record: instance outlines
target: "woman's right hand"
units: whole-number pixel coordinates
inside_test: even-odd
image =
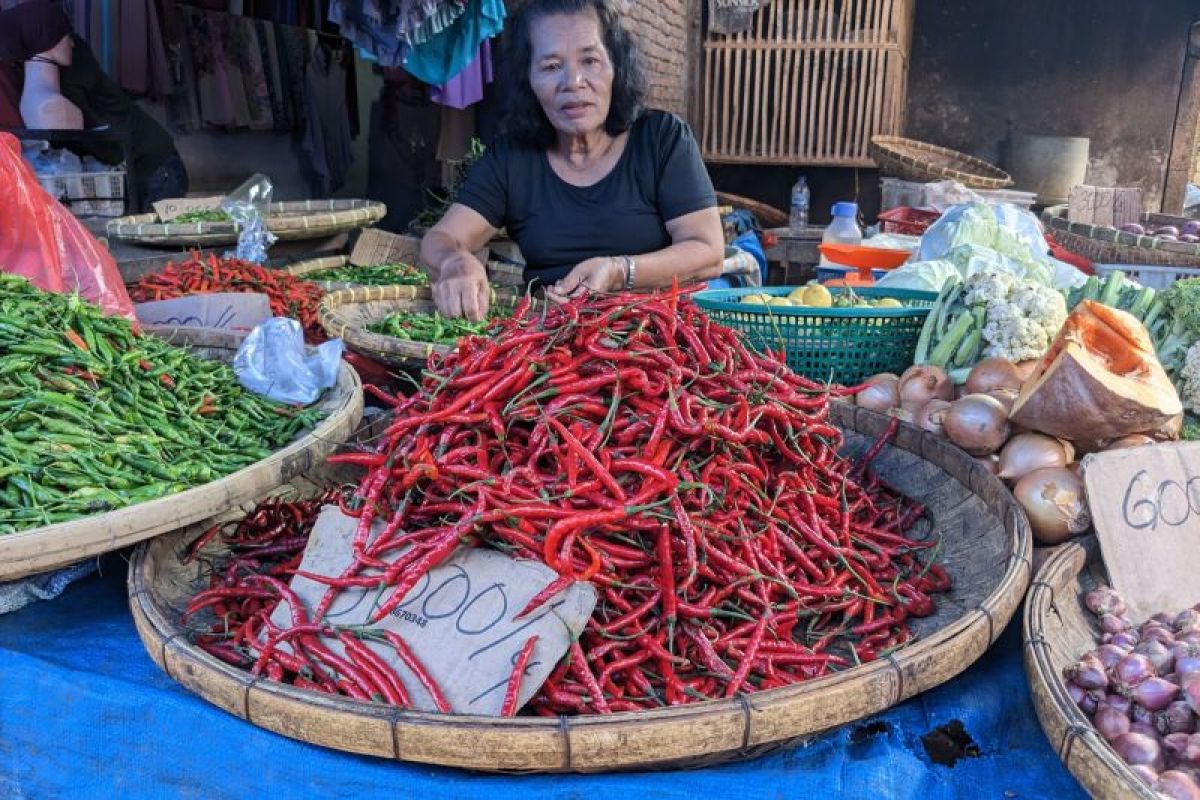
[[[490,290],[485,267],[471,253],[457,252],[443,261],[431,289],[436,306],[443,315],[450,317],[465,317],[473,321],[481,321],[486,318],[489,308]]]

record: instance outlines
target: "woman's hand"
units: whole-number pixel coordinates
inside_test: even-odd
[[[486,318],[489,309],[490,291],[485,268],[474,256],[465,252],[459,252],[452,255],[441,263],[437,278],[431,285],[435,305],[442,314],[449,317],[463,317],[475,321],[480,321]]]
[[[547,295],[557,302],[562,302],[585,292],[598,292],[605,293],[618,291],[624,287],[626,277],[623,259],[612,257],[597,257],[581,262],[563,278],[547,289]]]

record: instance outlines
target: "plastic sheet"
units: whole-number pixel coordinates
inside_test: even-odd
[[[236,250],[225,255],[262,265],[267,259],[267,250],[278,238],[265,227],[274,186],[266,176],[256,173],[222,200],[221,207],[239,227],[239,236]]]
[[[124,561],[117,555],[105,558],[100,574],[70,587],[63,597],[0,618],[0,797],[26,798],[239,800],[247,797],[310,798],[389,798],[523,800],[584,800],[626,797],[650,800],[735,800],[787,798],[922,800],[1082,800],[1087,796],[1061,763],[1037,724],[1023,670],[1019,620],[1012,623],[985,657],[954,680],[871,719],[832,732],[809,743],[740,762],[686,770],[588,775],[498,776],[355,756],[303,743],[257,728],[192,695],[152,663],[138,638],[127,606]],[[957,719],[979,752],[948,766],[932,761],[921,738]]]
[[[341,339],[330,340],[310,350],[305,345],[302,326],[295,320],[283,317],[274,317],[255,327],[242,343],[234,359],[233,367],[241,384],[247,389],[281,403],[304,405],[314,402],[324,390],[335,385],[343,347]]]
[[[20,142],[10,134],[0,133],[0,198],[0,269],[26,277],[41,289],[61,293],[78,291],[84,298],[99,305],[105,313],[135,319],[132,304],[113,258],[106,248],[66,209],[42,188],[32,168],[22,157]]]

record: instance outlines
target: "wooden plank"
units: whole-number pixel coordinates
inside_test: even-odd
[[[1182,214],[1185,194],[1192,175],[1192,170],[1197,152],[1200,148],[1200,21],[1190,27],[1188,48],[1184,66],[1176,117],[1173,130],[1168,166],[1164,177],[1163,192],[1160,208],[1163,213]]]

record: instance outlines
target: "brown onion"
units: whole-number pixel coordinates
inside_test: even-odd
[[[983,466],[991,475],[997,475],[999,470],[999,462],[997,456],[993,454],[994,455],[979,456],[974,459]]]
[[[1006,414],[1010,414],[1013,407],[1019,395],[1017,390],[1000,388],[984,393],[998,400],[1005,409]]]
[[[1051,467],[1065,467],[1071,460],[1066,450],[1058,439],[1038,433],[1028,433],[1014,436],[1006,443],[1000,452],[1000,468],[999,477],[1010,480],[1018,480],[1034,470]]]
[[[990,357],[982,360],[972,368],[965,382],[965,390],[967,394],[978,393],[987,394],[996,389],[1008,389],[1015,392],[1020,390],[1023,380],[1014,364],[1006,359],[995,357]]]
[[[951,403],[945,400],[935,398],[930,400],[915,412],[913,420],[915,425],[931,433],[941,436],[945,435],[943,424],[945,415],[950,407]]]
[[[1090,526],[1091,520],[1082,480],[1066,468],[1042,468],[1029,473],[1016,482],[1013,493],[1018,502],[1025,510],[1036,538],[1044,544],[1058,544],[1066,540],[1070,535],[1083,532]],[[1114,634],[1120,631],[1107,631]]]
[[[881,413],[886,412],[900,405],[900,398],[898,389],[899,377],[892,373],[880,373],[867,379],[865,386],[855,397],[856,405]]]
[[[954,386],[944,369],[931,365],[914,365],[906,370],[900,377],[898,387],[901,406],[915,412],[932,399],[952,400],[954,396]]]
[[[954,402],[946,413],[943,423],[946,434],[951,441],[969,453],[976,456],[988,455],[997,451],[1008,438],[1010,431],[1007,415],[1002,404],[994,398],[981,394],[969,394]]]

